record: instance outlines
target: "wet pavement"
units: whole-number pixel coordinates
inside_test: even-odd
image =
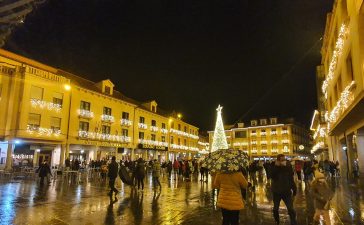
[[[174,179],[170,181],[165,177],[161,177],[162,190],[153,191],[151,178],[149,176],[146,180],[146,186],[144,191],[140,192],[128,186],[124,186],[119,179],[117,187],[120,191],[116,199],[107,197],[108,190],[107,183],[97,180],[84,182],[80,184],[66,182],[60,179],[51,182],[49,186],[40,186],[37,181],[25,180],[0,181],[0,224],[125,224],[156,224],[160,225],[177,224],[213,225],[221,224],[221,212],[216,206],[216,196],[211,189],[211,183],[200,182],[196,176],[189,182]],[[330,185],[335,189],[335,194],[330,212],[332,224],[364,224],[364,207],[363,190],[359,185],[349,184],[344,180],[337,181],[333,180]],[[240,214],[240,224],[262,224],[266,225],[275,224],[272,215],[272,201],[268,186],[262,178],[257,184],[255,192],[249,192],[246,207]],[[298,183],[299,191],[295,200],[295,207],[297,211],[298,222],[303,225],[312,224],[313,210],[312,198],[305,189],[305,183]],[[283,202],[280,209],[281,219],[281,224],[290,224]]]

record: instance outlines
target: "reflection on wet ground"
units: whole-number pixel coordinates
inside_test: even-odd
[[[200,224],[213,225],[221,223],[221,214],[216,205],[216,193],[211,190],[210,178],[208,183],[202,182],[196,177],[190,182],[179,180],[169,180],[165,177],[161,177],[162,185],[162,190],[153,191],[151,179],[147,177],[145,190],[141,192],[128,186],[124,186],[119,180],[117,185],[120,192],[116,198],[107,196],[108,189],[107,182],[91,181],[80,184],[65,183],[60,180],[54,181],[48,185],[40,186],[36,181],[0,181],[0,224],[138,224],[187,224]],[[354,184],[349,184],[345,181],[332,181],[331,185],[335,191],[335,196],[332,202],[332,209],[330,213],[333,224],[364,224],[364,204],[362,188]],[[269,191],[270,186],[262,178],[257,184],[255,192],[250,191],[248,195],[245,209],[241,211],[241,224],[275,224],[272,215],[272,197]],[[299,224],[312,224],[313,210],[312,200],[303,183],[298,183],[299,192],[295,200],[295,206],[297,213]],[[280,211],[282,224],[289,224],[287,213],[282,202]]]

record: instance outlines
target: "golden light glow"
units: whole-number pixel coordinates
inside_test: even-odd
[[[66,91],[70,91],[71,90],[71,86],[69,84],[65,84],[64,87],[64,88]]]

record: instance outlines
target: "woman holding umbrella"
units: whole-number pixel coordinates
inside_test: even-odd
[[[207,168],[212,172],[216,172],[216,176],[214,182],[214,188],[220,189],[219,190],[218,198],[217,202],[217,206],[221,208],[222,212],[223,220],[222,225],[239,225],[239,214],[240,210],[244,208],[244,202],[243,202],[241,190],[248,188],[248,183],[243,175],[239,169],[247,164],[247,156],[240,151],[229,149],[225,150],[219,150],[211,154],[204,162]]]

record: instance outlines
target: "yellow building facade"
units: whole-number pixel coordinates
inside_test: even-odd
[[[295,124],[291,121],[284,123],[278,123],[277,118],[268,118],[270,119],[251,120],[247,127],[244,123],[240,123],[230,126],[226,126],[225,134],[226,134],[228,144],[230,148],[243,151],[249,155],[251,159],[267,159],[276,157],[277,154],[284,154],[287,156],[293,157],[301,154],[304,150],[310,148],[310,139],[309,132],[304,128]],[[210,147],[212,143],[214,132],[210,131],[209,133]]]
[[[325,104],[324,120],[326,127],[328,151],[330,160],[337,161],[342,165],[341,171],[349,177],[353,175],[353,171],[358,170],[359,160],[363,165],[364,159],[364,109],[363,105],[364,97],[364,83],[363,74],[364,70],[363,66],[364,58],[364,6],[362,0],[336,0],[334,4],[332,12],[328,14],[327,19],[323,44],[321,52],[322,56],[321,65],[323,72],[323,82],[317,84],[321,91]],[[364,174],[364,166],[359,166],[360,171]]]
[[[170,113],[166,113],[159,109],[156,101],[141,103],[126,96],[114,89],[115,85],[109,79],[96,83],[70,73],[40,63],[4,50],[0,49],[0,113],[0,165],[10,169],[14,166],[29,165],[36,165],[45,160],[49,161],[53,165],[63,165],[66,158],[73,160],[78,159],[82,161],[96,160],[105,158],[114,155],[119,159],[127,159],[132,160],[140,157],[146,160],[155,159],[163,161],[180,157],[187,158],[193,158],[198,152],[198,128],[182,120],[181,116]]]

